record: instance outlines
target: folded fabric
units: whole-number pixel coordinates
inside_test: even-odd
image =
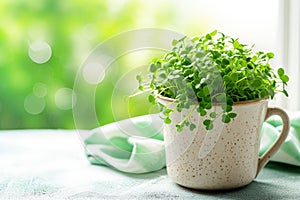
[[[290,122],[291,124],[289,133],[285,141],[278,151],[271,159],[271,161],[276,161],[278,162],[300,166],[300,112],[289,113]],[[261,134],[260,155],[262,155],[274,142],[279,135],[281,131],[282,127],[282,122],[279,116],[273,116],[263,124]]]
[[[82,131],[78,131],[83,141],[88,159],[93,164],[106,165],[114,168],[120,171],[131,173],[143,173],[155,171],[165,167],[165,156],[162,127],[161,119],[156,115],[145,115],[120,121],[103,126],[88,132]]]
[[[79,135],[83,141],[87,157],[92,164],[105,165],[116,169],[123,172],[134,173],[143,173],[155,171],[165,167],[165,155],[162,126],[163,127],[162,121],[157,114],[152,114],[128,119],[102,126],[96,129],[89,131],[79,131]],[[285,163],[300,166],[300,112],[290,114],[291,126],[289,135],[280,149],[270,160]],[[280,132],[282,127],[281,119],[275,116],[264,122],[261,134],[260,156],[273,144]]]

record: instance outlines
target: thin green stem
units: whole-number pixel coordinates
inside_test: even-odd
[[[191,109],[182,121],[181,123],[185,122],[188,118],[189,119],[192,114],[196,109],[198,106],[197,104],[193,109]]]

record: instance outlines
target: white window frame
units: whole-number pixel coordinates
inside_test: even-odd
[[[291,111],[300,110],[300,0],[279,0],[279,34],[280,48],[279,52],[280,62],[282,66],[284,66],[290,78],[289,85],[287,89],[290,95],[288,99],[284,98],[280,100],[283,107]]]

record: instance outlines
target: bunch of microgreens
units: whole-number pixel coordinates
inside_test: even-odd
[[[213,124],[216,118],[221,117],[223,123],[228,123],[238,115],[232,111],[233,102],[237,102],[260,99],[269,97],[272,99],[277,92],[281,92],[288,96],[288,94],[285,88],[289,79],[282,68],[279,68],[276,74],[270,66],[269,61],[274,57],[274,53],[254,52],[252,47],[239,43],[238,39],[234,39],[214,30],[213,32],[201,37],[184,37],[178,40],[174,40],[172,44],[173,47],[171,51],[165,54],[163,58],[155,58],[150,64],[148,69],[149,73],[147,79],[138,74],[139,89],[143,91],[151,91],[148,99],[152,104],[157,104],[164,116],[164,121],[167,125],[171,123],[170,114],[176,110],[180,112],[184,109],[191,109],[187,115],[180,123],[176,125],[178,132],[182,131],[183,127],[187,126],[192,130],[196,128],[195,124],[191,122],[190,117],[192,112],[197,111],[202,116],[209,116],[203,123],[207,130],[213,129]],[[160,103],[156,98],[162,96],[173,99],[176,106],[172,109],[170,106]],[[217,104],[221,105],[222,111],[218,113],[212,107]]]

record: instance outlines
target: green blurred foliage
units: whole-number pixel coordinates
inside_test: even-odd
[[[193,27],[188,23],[181,22],[175,8],[170,1],[146,1],[130,0],[126,1],[92,0],[87,1],[75,0],[5,0],[0,2],[0,94],[0,129],[39,128],[65,128],[70,129],[75,128],[71,108],[63,105],[69,105],[71,100],[67,94],[59,96],[58,91],[63,88],[72,89],[77,72],[88,55],[100,42],[118,33],[138,28],[154,27],[172,29],[179,32],[186,33],[191,29],[196,33],[203,29],[198,25]],[[97,87],[96,106],[101,124],[105,124],[116,120],[111,107],[112,98],[115,85],[110,80],[106,80]],[[124,118],[129,114],[124,112],[132,112],[131,116],[148,113],[152,109],[150,105],[135,103],[143,101],[144,97],[139,97],[128,102],[121,98],[116,98],[113,104],[115,108],[126,108],[120,116]],[[28,52],[30,45],[39,40],[47,42],[52,49],[52,56],[48,61],[42,64],[37,64],[30,59]],[[130,68],[130,59],[125,61],[120,61],[119,65]],[[40,106],[40,110],[35,113],[27,112],[35,106]],[[149,58],[145,57],[145,65]],[[118,77],[122,77],[120,71]]]

